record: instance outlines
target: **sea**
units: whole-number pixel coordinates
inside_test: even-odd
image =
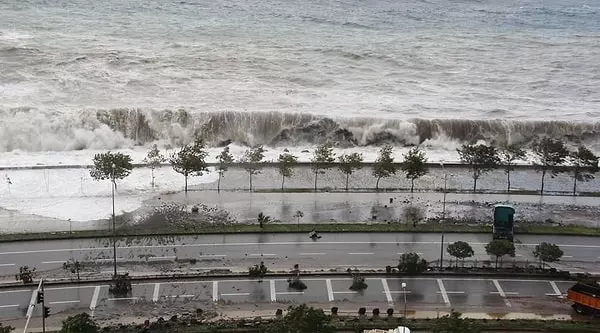
[[[456,147],[469,142],[528,144],[543,135],[561,138],[573,145],[583,143],[600,153],[600,0],[249,0],[0,0],[0,166],[90,162],[94,152],[109,150],[128,151],[139,161],[151,143],[168,150],[190,142],[195,134],[202,133],[215,153],[229,143],[240,153],[249,145],[264,144],[274,157],[285,148],[299,153],[329,140],[339,149],[361,151],[374,158],[378,147],[389,142],[400,152],[415,144],[427,149],[431,159],[456,159]]]

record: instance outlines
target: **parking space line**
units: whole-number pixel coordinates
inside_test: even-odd
[[[346,253],[349,255],[372,255],[375,253],[370,253],[361,252],[357,253]]]
[[[328,298],[330,302],[333,302],[334,300],[334,296],[332,286],[331,279],[326,279],[326,283]]]
[[[276,302],[276,295],[275,280],[270,280],[270,294],[271,302]]]
[[[451,294],[465,294],[465,292],[463,291],[446,291],[446,294],[450,295]],[[435,293],[442,294],[442,293],[443,292],[439,291]]]
[[[154,288],[152,301],[156,303],[157,302],[159,297],[160,283],[155,283]]]
[[[59,260],[57,261],[44,261],[40,263],[42,264],[62,264],[67,262],[63,260]]]
[[[359,292],[357,291],[335,291],[332,293],[337,294],[355,294]]]
[[[129,300],[136,300],[139,298],[137,297],[128,297],[126,298],[109,298],[106,300],[111,301]]]
[[[206,255],[200,255],[197,257],[227,257],[227,255],[223,254],[210,254]]]
[[[63,304],[74,303],[78,303],[81,301],[79,300],[71,300],[69,301],[59,301],[49,302],[49,304]]]
[[[390,292],[389,286],[386,279],[384,278],[381,279],[381,280],[384,291],[388,304],[388,305],[392,306],[394,302],[392,296]]]
[[[409,294],[412,292],[408,290],[406,291],[390,291],[391,294]]]
[[[573,256],[565,255],[563,255],[562,258],[573,258]]]
[[[28,292],[32,291],[29,289],[25,289],[27,290],[12,290],[0,291],[0,294],[5,293],[15,293]]]
[[[222,293],[221,296],[248,296],[251,294],[249,293]]]
[[[219,300],[218,289],[218,281],[213,281],[213,301],[216,302]]]
[[[17,264],[11,263],[6,263],[4,264],[0,264],[0,267],[3,267],[14,266]]]
[[[311,256],[316,255],[314,256],[326,255],[326,253],[300,253],[297,255],[304,256]]]
[[[401,253],[397,253],[397,255],[402,255],[406,252],[399,252]],[[423,255],[423,253],[419,252],[415,253],[418,255]]]
[[[277,295],[304,295],[304,291],[289,291],[287,292],[277,292]]]
[[[447,307],[451,307],[451,304],[447,293],[444,285],[442,279],[437,279],[438,287],[439,285],[439,290],[445,303]]]
[[[499,295],[503,298],[504,302],[507,307],[512,307],[511,303],[506,299],[506,295],[499,283],[498,280],[494,279],[492,281],[496,288]]]
[[[276,254],[248,254],[251,256],[276,256]]]
[[[90,310],[94,311],[96,307],[99,294],[100,290],[100,286],[96,286],[94,291],[90,305]],[[93,312],[92,315],[93,317]]]
[[[13,307],[17,307],[20,305],[0,305],[0,308],[8,308]]]
[[[173,298],[190,298],[195,297],[195,295],[185,294],[183,295],[169,295],[164,297]]]
[[[64,287],[55,287],[45,288],[45,290],[60,290],[77,289],[81,289],[92,288],[95,286],[66,286]]]

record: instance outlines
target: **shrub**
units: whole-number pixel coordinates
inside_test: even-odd
[[[117,297],[125,297],[131,292],[132,288],[131,284],[131,280],[128,273],[120,274],[113,278],[113,280],[109,288],[110,293]]]
[[[365,282],[365,278],[361,276],[357,273],[352,273],[352,276],[353,280],[351,285],[349,289],[354,291],[358,291],[366,289],[368,286]]]
[[[25,284],[29,284],[33,282],[33,273],[35,272],[35,268],[34,267],[31,271],[28,266],[23,266],[19,268],[19,273],[16,277],[17,281],[20,280]]]
[[[261,261],[260,265],[256,265],[249,267],[249,276],[258,278],[258,280],[260,283],[268,271],[267,267],[263,264],[265,263]]]
[[[414,275],[419,274],[423,272],[427,269],[427,262],[423,259],[420,258],[418,254],[414,253],[405,253],[401,255],[398,267],[400,273],[404,273],[410,275]]]

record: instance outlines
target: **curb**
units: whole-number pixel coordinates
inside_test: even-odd
[[[405,275],[398,273],[387,273],[382,269],[378,271],[361,271],[360,274],[365,277],[407,277],[411,278],[426,277],[479,277],[512,278],[551,279],[576,280],[577,275],[570,273],[568,277],[558,274],[531,274],[507,272],[493,273],[478,272],[474,273],[452,272],[429,272],[417,275]],[[226,273],[205,274],[199,273],[160,275],[130,276],[131,282],[156,282],[176,280],[187,280],[196,279],[200,281],[205,280],[211,281],[216,279],[243,278],[255,280],[256,278],[250,277],[247,272],[230,272]],[[44,280],[46,285],[52,285],[56,286],[76,284],[107,284],[112,282],[112,278],[101,277],[76,280],[69,278],[50,279]],[[351,278],[348,273],[334,272],[325,271],[321,272],[310,271],[305,271],[300,273],[304,277],[336,277]],[[12,282],[0,284],[0,289],[4,289],[25,288],[38,285],[39,280],[35,280],[30,284],[24,284],[20,282]],[[273,272],[266,275],[263,279],[278,278],[288,278],[292,273],[290,272]]]

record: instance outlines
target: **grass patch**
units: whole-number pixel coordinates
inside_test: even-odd
[[[438,223],[419,224],[415,227],[410,224],[391,223],[387,224],[379,223],[375,224],[357,223],[331,223],[329,224],[266,224],[262,229],[256,224],[233,224],[198,226],[184,230],[172,228],[127,228],[118,230],[119,238],[128,237],[137,237],[167,235],[175,236],[182,235],[225,234],[256,233],[308,233],[314,229],[322,233],[377,233],[381,232],[412,233],[438,233],[442,231],[442,225]],[[90,231],[38,233],[8,234],[0,235],[0,242],[28,241],[33,240],[48,240],[90,238],[105,238],[112,237],[112,233],[106,230]],[[564,226],[530,225],[515,227],[515,235],[532,234],[587,236],[600,236],[600,229],[581,226]],[[483,225],[457,224],[449,224],[444,226],[444,233],[487,233],[491,235],[491,226]]]

